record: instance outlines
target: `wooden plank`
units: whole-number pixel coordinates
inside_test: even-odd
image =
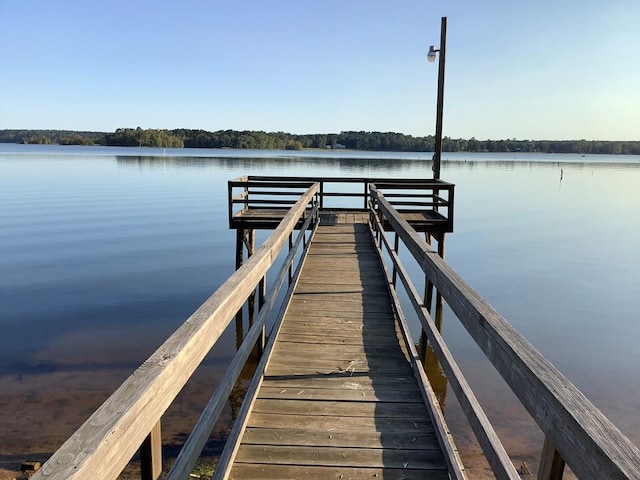
[[[322,317],[316,317],[308,314],[299,307],[292,315],[297,321],[307,324],[303,326],[287,325],[286,329],[292,333],[297,334],[303,334],[306,332],[315,332],[312,334],[324,333],[331,334],[337,337],[342,336],[356,336],[362,339],[362,331],[366,328],[368,333],[373,334],[378,331],[387,333],[394,328],[384,319],[384,315],[379,315],[374,323],[365,323],[363,317],[365,312],[358,311],[354,308],[349,312],[350,316]],[[337,309],[335,313],[339,313]]]
[[[366,479],[405,480],[421,478],[427,478],[431,480],[448,480],[448,473],[441,469],[422,469],[404,468],[400,469],[384,468],[327,467],[290,465],[242,464],[236,464],[231,473],[231,479],[246,480],[266,479],[295,480],[303,479],[308,480],[333,480]]]
[[[312,310],[314,309],[304,308],[304,304],[298,306],[297,312],[291,306],[288,312],[290,315],[294,315],[300,318],[336,319],[353,320],[359,320],[364,321],[364,312],[352,311],[343,311],[345,312],[336,311]],[[386,312],[381,313],[373,312],[367,312],[366,319],[368,321],[375,319],[382,319],[387,321],[391,321],[389,314]]]
[[[346,328],[350,327],[357,328],[367,328],[372,330],[389,328],[394,329],[394,323],[392,318],[387,314],[377,314],[371,317],[358,312],[346,312],[345,316],[338,313],[333,316],[323,316],[323,312],[315,312],[316,314],[312,315],[313,312],[293,312],[289,317],[298,322],[305,323],[304,328],[315,326],[329,328]],[[300,328],[292,324],[286,326],[291,329]]]
[[[342,402],[367,400],[370,401],[378,401],[400,403],[412,403],[421,402],[422,398],[419,390],[416,385],[414,390],[408,386],[400,390],[393,388],[385,389],[377,388],[374,390],[356,390],[344,388],[311,388],[307,386],[304,388],[286,388],[271,386],[269,382],[261,387],[258,398],[288,399],[329,400],[344,401]]]
[[[375,352],[368,351],[366,346],[362,346],[356,345],[354,349],[347,346],[337,348],[333,348],[328,351],[319,345],[314,345],[308,348],[297,343],[291,343],[281,342],[275,350],[274,361],[277,363],[292,363],[324,361],[331,362],[350,362],[354,361],[363,362],[367,362],[374,365],[386,361],[392,361],[399,364],[409,364],[406,358],[398,354],[398,350],[394,348],[376,347],[379,351]]]
[[[297,429],[247,428],[242,443],[256,445],[288,445],[330,447],[389,448],[410,450],[433,449],[437,443],[434,432],[418,432],[408,436],[402,432],[356,431],[330,431],[332,432],[303,429]]]
[[[307,416],[332,416],[355,417],[396,418],[414,418],[427,417],[427,413],[423,402],[403,404],[401,408],[395,403],[391,403],[371,401],[347,402],[292,399],[288,400],[259,399],[254,403],[253,412],[273,414]]]
[[[317,302],[321,305],[327,303],[352,304],[363,305],[383,306],[388,307],[390,313],[391,309],[388,303],[388,297],[386,297],[386,288],[382,286],[368,286],[366,290],[361,292],[353,292],[349,291],[345,292],[330,292],[308,293],[296,292],[292,299],[292,303],[303,302],[308,303]]]
[[[365,280],[364,282],[362,278],[344,278],[336,279],[334,275],[330,275],[330,271],[323,275],[309,276],[301,279],[299,283],[297,291],[301,293],[316,292],[320,293],[333,291],[337,292],[360,291],[364,288],[369,287],[386,287],[386,281]],[[331,277],[334,278],[330,282]]]
[[[336,337],[342,337],[363,339],[376,336],[381,336],[386,337],[394,335],[395,329],[393,325],[382,323],[376,325],[372,325],[367,323],[357,324],[343,324],[339,325],[335,324],[317,323],[311,322],[304,322],[304,326],[294,326],[288,325],[282,329],[284,333],[302,335],[308,336],[325,335]]]
[[[236,458],[236,463],[261,463],[293,465],[306,465],[315,466],[319,465],[332,466],[428,469],[446,469],[441,452],[436,450],[421,450],[385,449],[317,447],[300,446],[258,445],[248,445],[242,444],[239,449]]]
[[[310,345],[306,343],[294,342],[283,342],[278,342],[277,351],[281,349],[294,356],[313,357],[322,356],[328,360],[352,360],[358,358],[374,358],[379,357],[384,359],[397,354],[397,350],[393,347],[381,346],[347,345],[332,348],[328,350],[321,345]]]
[[[421,432],[433,432],[433,427],[430,421],[425,417],[416,419],[396,418],[356,417],[332,416],[318,416],[275,414],[257,412],[253,412],[248,420],[247,427],[294,429],[302,428],[312,430],[322,430],[327,432],[340,431],[370,431],[403,432],[407,435],[414,435]]]
[[[294,368],[302,366],[306,367],[311,366],[315,368],[329,369],[349,372],[367,370],[376,370],[381,371],[406,369],[411,368],[408,362],[397,354],[393,357],[386,357],[367,358],[365,355],[355,356],[345,359],[328,359],[321,357],[311,357],[307,355],[300,354],[296,356],[288,355],[275,355],[270,365],[285,368]]]
[[[357,302],[345,303],[327,302],[320,305],[310,303],[303,300],[293,299],[290,308],[293,313],[298,313],[312,315],[314,310],[320,312],[324,315],[334,312],[345,316],[349,313],[358,314],[373,314],[387,317],[392,314],[391,307],[382,303],[363,305]]]
[[[264,384],[285,388],[344,388],[354,390],[388,389],[393,388],[399,389],[404,387],[407,383],[414,384],[415,382],[413,375],[390,375],[380,376],[380,378],[372,379],[370,375],[346,375],[322,375],[306,376],[302,375],[298,376],[294,375],[268,375],[265,377]]]
[[[351,337],[329,336],[322,336],[324,337],[296,335],[287,333],[282,333],[282,341],[294,341],[300,343],[316,344],[355,345],[362,343],[362,336],[359,338]],[[394,339],[387,337],[373,337],[367,339],[368,345],[389,346],[394,344]]]
[[[386,375],[399,376],[412,373],[411,368],[407,366],[402,367],[389,367],[373,369],[357,366],[347,369],[342,370],[334,367],[317,367],[312,365],[298,366],[281,366],[275,365],[270,367],[267,373],[271,376],[276,377],[303,377],[307,379],[311,379],[332,376],[342,376],[356,378],[364,376],[369,376],[376,375],[380,377]]]

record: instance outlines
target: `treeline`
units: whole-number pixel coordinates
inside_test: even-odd
[[[270,150],[274,149],[287,150],[300,150],[306,148],[324,148],[328,146],[335,147],[337,143],[338,134],[302,135],[297,135],[281,132],[247,131],[223,130],[213,132],[202,130],[185,129],[165,130],[147,130],[126,128],[117,130],[112,134],[105,134],[106,145],[131,146],[174,147],[197,148],[224,148]]]
[[[299,135],[282,132],[221,130],[213,132],[194,129],[179,129],[169,130],[143,129],[139,128],[121,128],[112,133],[56,130],[0,130],[0,143],[26,143],[76,145],[92,145],[191,148],[223,148],[267,150],[271,149],[294,150],[309,148],[323,149],[328,148],[343,148],[355,150],[386,151],[406,151],[429,152],[434,150],[435,142],[434,136],[417,137],[391,132],[344,131],[332,134],[313,134]],[[534,140],[481,140],[443,137],[443,152],[527,152],[593,154],[640,154],[640,141]]]
[[[58,130],[0,130],[0,143],[39,144],[78,145],[103,145],[105,141],[105,132],[78,131]]]

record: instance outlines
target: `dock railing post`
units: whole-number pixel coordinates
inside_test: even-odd
[[[397,232],[395,232],[394,237],[394,251],[397,256],[399,249],[399,237]],[[392,272],[392,284],[395,289],[397,278],[397,269],[395,265],[396,264],[394,264]]]
[[[258,288],[258,316],[264,305],[266,296],[266,273],[259,283]],[[260,335],[257,341],[257,354],[258,358],[262,357],[266,343],[266,330],[263,324]]]
[[[162,473],[162,448],[161,427],[161,423],[159,420],[140,447],[141,477],[141,480],[157,480]]]
[[[562,480],[565,464],[565,463],[553,444],[548,437],[545,437],[538,473],[537,480]]]
[[[445,259],[445,235],[446,235],[443,231],[437,239],[438,243],[437,253],[440,258]],[[437,291],[436,300],[436,310],[439,305],[442,309],[443,301],[443,297],[441,293]],[[440,326],[439,329],[440,331]]]
[[[441,293],[436,290],[436,296],[434,320],[438,331],[442,332],[443,310],[444,299]],[[433,295],[435,288],[432,281],[427,277],[425,281],[424,305],[430,315],[433,311]],[[437,236],[429,232],[425,232],[425,239],[429,245],[434,237],[437,242],[437,252],[440,257],[444,259],[445,251],[445,232]],[[427,348],[428,341],[423,330],[419,342],[419,353],[423,362],[426,362]]]
[[[293,275],[293,263],[289,265],[288,270],[288,285],[290,286],[292,281]],[[293,235],[294,234],[290,233],[288,239],[288,244],[289,252],[292,250],[293,246]],[[306,237],[304,232],[301,231],[300,234]]]

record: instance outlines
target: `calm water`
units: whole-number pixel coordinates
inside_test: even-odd
[[[226,227],[226,180],[245,174],[410,177],[431,177],[426,154],[319,152],[328,158],[314,158],[314,153],[254,152],[0,145],[0,409],[0,469],[28,452],[47,456],[233,271],[234,232]],[[456,184],[456,231],[447,238],[447,258],[452,266],[592,400],[634,442],[640,445],[640,323],[637,316],[640,309],[640,157],[489,154],[446,154],[441,177]],[[445,317],[445,333],[490,415],[502,422],[506,438],[518,432],[521,412],[453,317]],[[195,401],[211,393],[211,378],[217,378],[234,351],[231,331],[209,357],[188,399],[183,399],[165,434],[178,443]],[[531,447],[514,443],[513,450],[524,458]],[[449,392],[446,405],[456,412]]]

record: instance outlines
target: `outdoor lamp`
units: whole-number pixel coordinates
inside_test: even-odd
[[[434,49],[436,48],[432,45],[431,45],[427,54],[427,61],[430,62],[434,62],[436,59],[436,52],[438,52],[441,50]]]

